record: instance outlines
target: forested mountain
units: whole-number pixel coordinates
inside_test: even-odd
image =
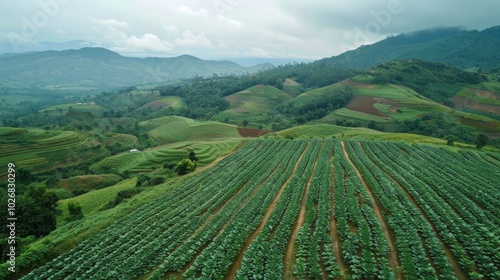
[[[338,56],[324,59],[321,61],[327,63],[338,64],[348,68],[361,69],[367,69],[376,65],[400,59],[407,59],[414,58],[436,62],[440,62],[465,69],[473,67],[486,68],[496,67],[500,62],[500,27],[494,27],[481,31],[473,30],[469,32],[457,27],[453,28],[436,28],[401,34],[396,36],[390,37],[371,45],[366,45],[354,50],[346,52]]]
[[[0,83],[19,84],[27,84],[41,88],[48,87],[53,88],[100,89],[122,87],[140,84],[161,82],[169,80],[186,78],[198,75],[203,76],[227,74],[242,74],[271,67],[271,64],[264,64],[251,67],[244,67],[229,61],[209,61],[186,55],[170,58],[137,58],[125,57],[103,48],[83,48],[78,50],[49,51],[12,55],[5,55],[0,58]]]

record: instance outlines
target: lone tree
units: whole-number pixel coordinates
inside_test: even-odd
[[[452,146],[454,146],[455,137],[453,135],[449,135],[449,137],[448,135],[446,139],[447,141],[447,145]]]
[[[177,171],[178,175],[184,175],[190,173],[194,171],[196,167],[196,162],[189,159],[184,159],[180,161],[179,161],[177,165]]]
[[[68,211],[70,215],[70,216],[65,219],[68,221],[74,221],[83,218],[83,216],[82,207],[77,203],[70,202],[67,206]]]
[[[479,149],[480,149],[488,144],[489,138],[483,133],[482,133],[478,135],[476,139],[476,148]]]
[[[196,152],[195,154],[194,150],[190,149],[188,151],[188,158],[192,161],[196,161],[199,159],[196,156]]]

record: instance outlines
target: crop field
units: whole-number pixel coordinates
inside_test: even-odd
[[[32,167],[34,171],[47,170],[62,164],[71,164],[84,161],[96,156],[88,148],[92,146],[92,139],[84,138],[84,136],[76,132],[68,131],[47,131],[40,129],[31,129],[9,128],[0,128],[0,164],[6,166],[7,162],[12,162],[21,167]],[[6,169],[0,172],[0,177],[6,176]]]
[[[23,279],[297,279],[467,279],[472,278],[499,279],[500,218],[499,175],[500,162],[498,154],[463,151],[456,152],[434,147],[390,142],[320,139],[279,141],[266,139],[251,141],[215,166],[192,178],[165,195],[131,213],[52,261],[26,275]]]
[[[204,166],[210,163],[219,157],[227,153],[235,147],[240,141],[236,140],[234,141],[228,140],[226,141],[200,142],[179,142],[144,151],[137,153],[132,153],[126,152],[106,158],[100,162],[91,166],[91,170],[98,172],[105,172],[111,170],[115,170],[119,172],[129,171],[135,173],[144,172],[148,172],[161,167],[164,162],[169,161],[177,162],[188,157],[188,149],[192,149],[198,158],[197,165]]]

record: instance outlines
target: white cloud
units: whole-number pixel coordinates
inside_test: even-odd
[[[182,13],[187,15],[194,16],[208,17],[208,11],[204,9],[200,9],[196,11],[195,11],[189,7],[184,5],[182,5],[178,7],[178,11]]]
[[[237,26],[241,26],[242,24],[242,23],[236,20],[228,18],[220,14],[218,15],[217,16],[217,17],[221,22],[226,23]]]
[[[211,41],[209,40],[203,32],[197,35],[193,34],[191,31],[187,30],[188,31],[183,32],[181,37],[176,39],[175,42],[177,45],[186,46],[200,46],[211,47],[212,45]]]
[[[122,28],[127,28],[128,26],[128,24],[127,23],[123,21],[119,21],[114,19],[106,19],[104,20],[100,19],[96,19],[92,18],[91,20],[95,23],[105,26],[109,27]]]
[[[175,35],[179,33],[179,28],[175,26],[169,26],[164,23],[163,25],[163,29],[167,32],[167,34],[171,35]]]
[[[132,36],[128,37],[124,34],[122,34],[122,39],[118,42],[114,42],[115,47],[112,47],[112,50],[120,52],[144,52],[148,51],[155,52],[166,52],[170,51],[175,47],[170,43],[160,39],[157,35],[146,33],[140,37]]]

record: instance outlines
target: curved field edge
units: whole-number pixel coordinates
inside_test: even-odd
[[[283,271],[284,250],[275,248],[285,248],[298,217],[305,214],[307,228],[296,231],[297,239],[294,246],[295,256],[304,260],[294,262],[288,271],[301,280],[303,275],[324,275],[321,277],[383,277],[384,279],[422,277],[430,279],[440,276],[463,278],[463,273],[484,275],[492,279],[498,276],[494,251],[500,242],[494,236],[500,221],[494,215],[500,206],[494,199],[498,174],[492,171],[500,167],[498,157],[466,151],[457,152],[421,145],[409,145],[390,142],[364,141],[364,151],[358,141],[347,141],[313,139],[294,141],[254,140],[209,171],[184,182],[172,194],[167,194],[123,218],[71,251],[25,278],[32,279],[56,273],[60,277],[84,277],[90,273],[98,273],[102,276],[122,278],[142,276],[155,269],[152,279],[162,279],[165,275],[177,278],[223,278],[233,263],[233,259],[255,228],[259,226],[273,199],[280,196],[263,229],[266,233],[252,241],[259,249],[252,254],[243,256],[243,265],[236,278],[241,279],[254,272],[267,277],[275,276]],[[328,262],[334,255],[317,248],[318,237],[314,234],[318,226],[314,221],[322,216],[331,221],[330,213],[314,203],[304,205],[304,196],[309,195],[306,186],[319,190],[331,190],[329,184],[321,187],[308,181],[320,157],[315,156],[326,146],[335,146],[333,161],[338,168],[330,171],[345,187],[336,186],[334,215],[342,246],[341,262],[347,265],[346,271],[340,271],[336,265]],[[435,186],[427,176],[442,176],[444,180],[459,179],[448,183],[459,192],[450,192]],[[391,261],[391,267],[387,267],[388,250],[383,239],[392,240],[397,248],[397,267]],[[443,244],[450,245],[454,254],[460,258],[460,269],[452,271],[449,258],[442,248]],[[484,197],[477,194],[467,197],[467,187],[462,180],[468,180],[479,190],[494,197]],[[296,164],[281,164],[278,159],[291,152],[295,153]],[[410,172],[422,163],[426,164],[424,178]],[[312,143],[303,158],[296,144],[306,142]],[[432,225],[425,218],[412,219],[404,218],[424,211]],[[473,232],[465,231],[466,225],[460,217],[476,226]],[[271,163],[265,174],[252,171]],[[380,223],[387,225],[392,229],[381,234]],[[298,177],[278,192],[290,176]],[[398,171],[387,168],[403,164],[409,165]],[[373,158],[386,172],[379,172],[372,162]],[[431,198],[434,204],[418,199],[419,195]],[[105,258],[120,267],[110,266],[100,258]],[[377,217],[373,216],[373,205],[380,209]],[[312,267],[313,261],[325,254],[330,257],[322,258]],[[258,271],[248,270],[251,264],[257,264]],[[367,266],[367,270],[360,270],[360,261]],[[405,180],[398,174],[413,175]],[[414,189],[417,184],[423,184],[426,188]],[[212,220],[208,225],[203,223],[208,216]],[[331,230],[327,227],[321,230],[328,235]],[[333,175],[323,173],[327,181]],[[410,154],[415,160],[405,161]],[[329,159],[331,151],[322,156]],[[346,153],[352,161],[341,156]],[[344,192],[343,196],[336,196],[339,191]],[[394,177],[400,182],[395,186]],[[409,194],[416,200],[411,202]],[[348,149],[341,149],[345,143]],[[83,261],[82,266],[75,259]],[[251,198],[246,201],[245,194]],[[278,168],[283,171],[273,172]],[[257,187],[261,190],[252,192]]]

